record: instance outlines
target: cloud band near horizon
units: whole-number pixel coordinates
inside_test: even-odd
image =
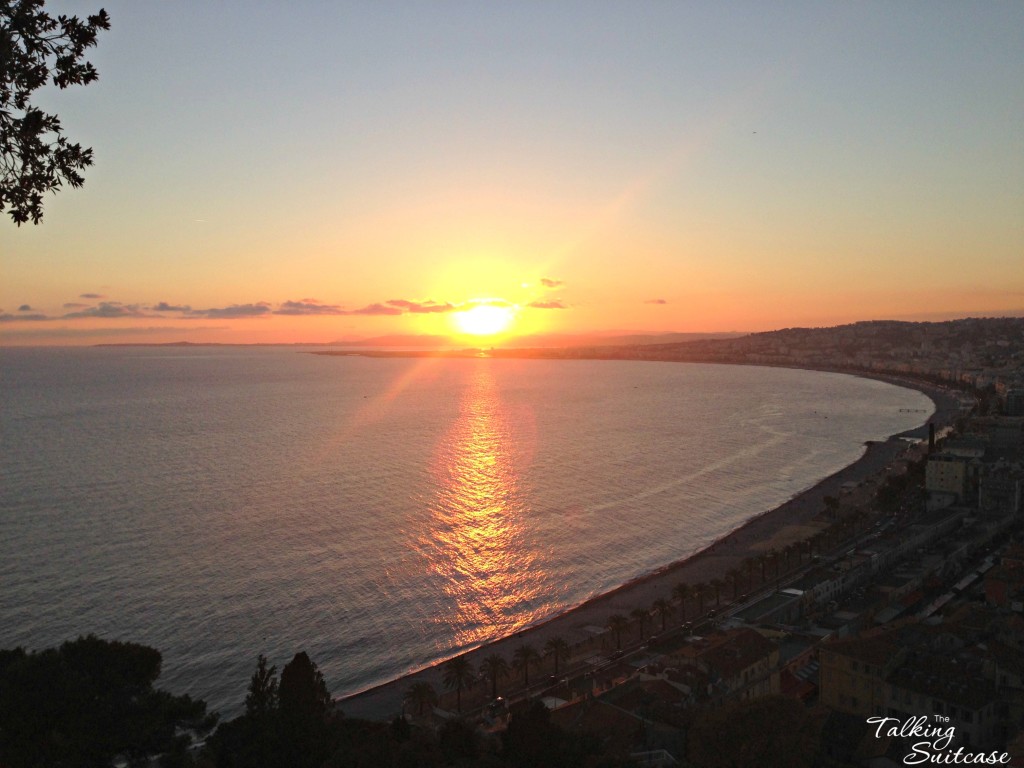
[[[515,306],[510,302],[498,298],[477,299],[457,304],[427,300],[392,299],[351,309],[309,298],[298,300],[287,300],[276,305],[265,301],[261,301],[201,309],[196,309],[187,304],[175,304],[163,301],[150,305],[137,303],[129,304],[111,300],[102,300],[96,306],[74,301],[62,304],[62,308],[74,311],[51,315],[36,311],[28,304],[21,304],[17,314],[0,311],[0,322],[77,320],[96,319],[114,320],[119,319],[247,319],[277,316],[301,317],[306,316],[395,316],[407,314],[443,314],[464,311],[483,305],[510,307]],[[533,301],[524,306],[535,309],[568,309],[561,301]],[[80,298],[101,298],[100,294],[81,294]]]

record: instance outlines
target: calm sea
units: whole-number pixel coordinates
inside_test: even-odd
[[[0,647],[44,648],[85,633],[149,644],[164,652],[162,687],[199,696],[227,716],[238,713],[259,652],[281,666],[302,648],[319,664],[335,696],[355,691],[547,617],[684,556],[858,458],[865,443],[919,425],[933,409],[930,400],[917,392],[843,375],[738,366],[596,361],[381,359],[315,356],[284,348],[0,349]]]

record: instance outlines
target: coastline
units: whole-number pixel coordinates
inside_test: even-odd
[[[723,578],[731,569],[738,568],[744,560],[802,539],[823,524],[814,522],[824,508],[825,496],[872,497],[875,487],[893,470],[894,464],[911,450],[907,438],[927,440],[929,423],[938,431],[952,424],[959,415],[959,399],[948,390],[925,381],[889,375],[826,369],[807,369],[873,379],[919,391],[931,399],[936,410],[918,427],[890,436],[886,441],[869,441],[863,454],[855,462],[824,478],[778,506],[756,516],[702,550],[628,582],[514,634],[484,644],[463,653],[475,670],[486,656],[496,653],[511,661],[514,649],[527,642],[539,650],[553,636],[571,641],[589,636],[588,646],[593,644],[596,628],[603,628],[611,614],[627,614],[636,607],[650,607],[657,598],[669,598],[673,587],[680,582],[695,584]],[[444,691],[442,661],[339,699],[338,706],[348,716],[377,720],[391,719],[401,713],[406,691],[413,682],[429,682],[439,693]]]

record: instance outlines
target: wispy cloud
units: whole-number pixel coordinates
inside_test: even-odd
[[[119,302],[104,301],[97,306],[65,314],[62,319],[91,318],[143,318],[160,317],[146,312],[138,305],[126,305]]]
[[[16,313],[4,313],[0,309],[0,321],[9,323],[21,320],[68,320],[142,318],[195,320],[204,318],[225,320],[279,316],[397,316],[405,314],[440,314],[464,311],[480,306],[511,308],[517,306],[503,298],[476,298],[459,304],[427,300],[392,299],[352,309],[311,298],[288,300],[278,304],[262,301],[234,304],[222,307],[194,308],[188,304],[179,304],[163,301],[153,304],[127,304],[119,301],[105,300],[95,305],[74,301],[63,304],[64,314],[52,316],[36,312],[29,303],[21,305]],[[542,309],[567,309],[566,305],[560,301],[535,301],[527,306]],[[545,283],[552,287],[562,282],[545,278]],[[100,294],[81,294],[85,298],[100,298]]]
[[[556,288],[564,285],[564,281],[548,278],[541,278],[540,282],[544,286],[548,288]]]
[[[191,311],[191,307],[186,305],[172,305],[162,301],[150,308],[151,310],[159,312],[176,312],[187,313]]]
[[[668,304],[667,300],[660,298],[655,299],[647,300],[643,303],[654,305],[663,305]]]
[[[234,319],[267,316],[272,313],[271,305],[266,302],[256,302],[258,303],[237,304],[221,308],[213,308],[198,310],[190,310],[186,313],[186,317],[197,317],[227,319]]]
[[[84,293],[80,294],[79,298],[100,300],[101,299],[105,299],[108,297],[105,295],[94,293]]]
[[[134,326],[97,328],[93,327],[81,328],[44,326],[25,329],[12,329],[4,332],[6,337],[22,339],[72,339],[79,340],[104,337],[121,338],[128,335],[141,336],[175,333],[189,334],[202,331],[225,331],[228,326],[158,326],[142,327]]]
[[[378,303],[375,303],[359,309],[350,311],[345,314],[354,315],[399,315],[403,314],[403,310],[399,308]]]
[[[269,302],[262,302],[231,306],[223,308],[202,310],[189,310],[187,317],[230,318],[260,317],[270,315],[301,316],[402,315],[403,309],[378,303],[351,310],[345,309],[338,305],[326,304],[313,299],[305,299],[298,301],[285,301],[275,309]]]
[[[279,305],[278,309],[274,310],[274,314],[292,316],[317,315],[344,315],[349,313],[337,305],[326,304],[313,299],[303,299],[299,301],[286,301]]]
[[[421,302],[398,299],[388,300],[387,304],[396,307],[403,309],[408,312],[416,314],[443,313],[457,311],[458,307],[448,302],[443,303],[439,303],[429,300],[425,302]]]

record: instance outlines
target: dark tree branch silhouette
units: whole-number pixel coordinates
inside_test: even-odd
[[[84,21],[75,16],[58,15],[55,19],[43,10],[44,0],[0,0],[0,211],[6,211],[17,225],[31,221],[37,225],[43,217],[43,193],[57,190],[65,184],[78,188],[85,182],[81,172],[93,162],[93,150],[69,141],[58,116],[44,112],[32,103],[32,94],[48,82],[62,89],[72,85],[85,85],[97,79],[98,73],[91,63],[82,60],[86,49],[95,45],[99,30],[110,29],[109,17],[102,8]]]

